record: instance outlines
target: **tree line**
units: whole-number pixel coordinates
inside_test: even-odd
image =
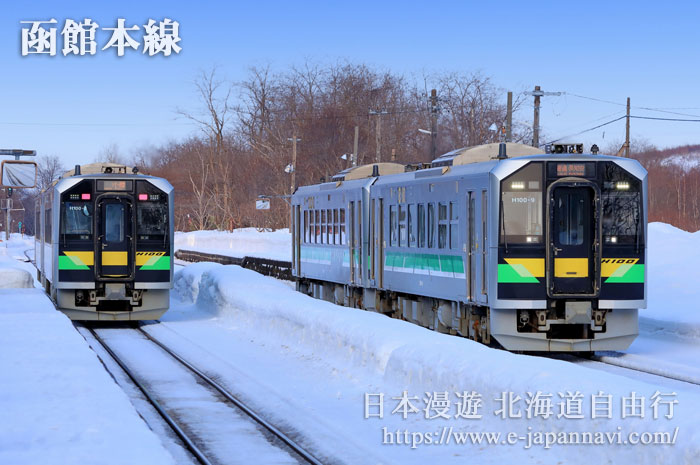
[[[166,177],[176,189],[175,218],[177,230],[219,229],[226,230],[245,227],[278,228],[288,226],[289,208],[281,197],[291,192],[292,137],[298,138],[295,172],[295,186],[317,183],[350,166],[350,155],[353,151],[356,127],[358,132],[357,165],[374,162],[379,149],[383,161],[418,163],[430,161],[431,137],[418,129],[431,130],[430,89],[436,88],[438,97],[437,132],[438,155],[457,148],[499,141],[499,133],[492,128],[505,126],[506,117],[506,91],[495,85],[490,77],[477,73],[446,72],[409,79],[399,74],[361,64],[345,63],[323,66],[306,63],[279,71],[266,67],[252,67],[242,81],[230,82],[221,78],[215,69],[200,73],[194,83],[199,98],[200,108],[178,108],[179,115],[192,121],[201,129],[197,134],[125,156],[113,145],[107,146],[93,161],[118,162],[138,166],[141,172]],[[663,221],[691,231],[700,229],[699,191],[700,187],[700,165],[689,168],[663,162],[671,152],[658,151],[646,141],[632,141],[633,156],[641,161],[650,172],[649,221]],[[40,156],[40,188],[46,187],[65,170],[57,156]],[[26,209],[25,224],[32,233],[35,191],[24,191],[17,196]],[[531,127],[516,124],[513,128],[513,142],[531,143]],[[260,195],[274,196],[270,210],[256,211],[255,200]],[[525,103],[523,92],[516,92],[515,111]],[[377,136],[377,118],[381,118],[381,133]],[[606,149],[614,155],[619,143]],[[689,153],[700,147],[682,148]]]

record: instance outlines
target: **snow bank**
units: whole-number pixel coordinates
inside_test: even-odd
[[[640,328],[648,332],[661,331],[700,339],[700,265],[700,232],[689,233],[664,223],[650,223],[649,228],[648,259],[647,275],[649,295],[647,309],[640,311]]]
[[[700,266],[695,265],[700,262],[700,232],[692,233],[685,232],[665,223],[650,223],[649,228],[648,261],[647,273],[649,285],[648,308],[640,312],[640,323],[642,330],[650,332],[658,331],[700,339]],[[290,261],[291,247],[291,237],[287,228],[272,232],[259,232],[254,228],[236,230],[232,233],[217,231],[198,231],[187,233],[176,233],[176,247],[238,257],[253,256]]]
[[[0,289],[0,407],[0,463],[17,465],[26,464],[110,464],[119,465],[127,463],[170,464],[175,463],[156,437],[137,414],[124,392],[117,386],[93,353],[65,316],[58,312],[40,289]]]
[[[11,263],[0,261],[0,289],[15,288],[34,288],[34,279],[30,272],[17,266]]]
[[[559,432],[582,431],[615,431],[618,427],[627,431],[644,431],[671,430],[677,426],[682,433],[675,446],[647,446],[640,448],[619,446],[570,448],[566,452],[573,460],[585,451],[588,463],[606,463],[623,459],[623,463],[693,463],[688,457],[700,457],[700,435],[693,410],[700,401],[700,395],[684,393],[678,397],[679,407],[672,421],[622,418],[620,400],[634,392],[649,397],[657,390],[655,386],[551,359],[518,355],[491,349],[466,339],[439,334],[414,325],[377,314],[338,306],[299,294],[281,283],[236,266],[208,266],[200,267],[180,281],[190,283],[190,292],[184,284],[180,289],[184,296],[196,302],[198,307],[214,315],[219,323],[246,332],[251,338],[288,347],[307,359],[321,360],[335,370],[353,372],[368,370],[382,378],[384,382],[415,393],[434,391],[460,392],[473,390],[492,400],[509,391],[521,396],[539,391],[552,394],[579,391],[588,397],[602,391],[616,399],[613,419],[583,419],[574,421],[563,419],[504,420],[490,416],[481,426],[502,431],[504,427],[525,432],[530,428]]]
[[[255,228],[245,228],[237,229],[232,232],[216,231],[195,231],[186,233],[177,232],[175,236],[175,243],[176,249],[196,250],[202,252],[218,254],[227,256],[242,257],[246,256],[291,261],[291,235],[288,229],[282,229],[275,231],[266,231],[260,232]]]

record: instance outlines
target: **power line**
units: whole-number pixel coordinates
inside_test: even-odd
[[[637,116],[631,115],[630,117],[632,118],[650,120],[670,121],[681,122],[700,122],[700,119],[693,119],[671,118],[653,117],[641,116]]]
[[[605,126],[621,120],[627,117],[624,115],[617,118],[588,129],[586,129],[575,134],[568,135],[551,141],[543,145],[554,143],[565,139],[583,134]]]
[[[688,116],[700,118],[700,115],[682,113],[671,111],[670,110],[696,109],[700,109],[700,108],[691,107],[679,108],[660,108],[648,107],[634,106],[630,108],[642,110],[664,113],[670,114],[674,114],[682,116]],[[583,99],[605,103],[620,106],[626,106],[626,104],[598,98],[585,96],[567,92],[563,92],[567,95]]]

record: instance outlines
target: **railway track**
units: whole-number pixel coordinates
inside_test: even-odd
[[[178,249],[174,254],[176,259],[188,262],[200,262],[205,261],[219,263],[226,265],[238,265],[244,268],[250,269],[263,275],[285,280],[292,280],[291,266],[291,262],[287,261],[277,260],[255,257],[234,257],[188,250]]]
[[[652,377],[661,378],[688,385],[695,390],[700,384],[700,380],[690,375],[675,375],[664,370],[653,367],[644,367],[621,362],[615,359],[625,355],[624,353],[618,352],[602,352],[591,357],[583,357],[571,354],[562,353],[554,354],[541,354],[544,356],[574,363],[585,365],[591,364],[592,365],[598,364],[613,367],[617,370],[640,373]]]
[[[146,340],[196,379],[196,383],[214,393],[218,401],[239,412],[250,421],[254,422],[255,428],[265,433],[267,437],[273,438],[274,443],[270,443],[270,447],[281,449],[296,462],[320,465],[322,462],[278,428],[267,421],[208,375],[180,356],[140,327],[130,329],[137,332],[142,339]],[[144,396],[180,440],[184,448],[195,458],[196,462],[205,465],[223,464],[228,462],[211,457],[212,453],[207,452],[207,444],[215,441],[198,434],[194,435],[190,432],[194,429],[185,419],[172,415],[166,405],[158,399],[158,395],[154,393],[158,388],[157,383],[143,380],[100,334],[100,330],[90,326],[75,325],[86,329],[94,339],[124,372],[130,380]],[[122,331],[128,328],[118,328]]]

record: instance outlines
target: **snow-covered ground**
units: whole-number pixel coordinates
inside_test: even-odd
[[[372,313],[333,305],[301,295],[286,283],[234,266],[200,263],[178,268],[171,309],[160,322],[145,329],[214,377],[325,462],[387,464],[449,463],[700,464],[700,420],[695,412],[700,402],[700,387],[615,368],[600,370],[589,364],[513,354]],[[172,459],[149,430],[64,316],[54,311],[38,288],[0,290],[0,409],[0,463],[173,463]],[[694,262],[700,256],[700,233],[685,233],[667,225],[651,224],[649,242],[649,309],[641,312],[641,335],[622,359],[623,364],[655,364],[673,372],[696,366],[700,353],[699,278]],[[177,235],[177,247],[241,256],[247,255],[289,260],[289,232],[260,233],[246,229],[232,233],[200,232]],[[12,267],[34,272],[29,264],[16,261],[31,243],[18,240],[7,250],[0,243],[0,268]],[[631,444],[634,440],[654,440],[654,433],[668,433],[673,445]],[[13,273],[14,286],[28,283],[19,271]],[[571,444],[577,437],[595,444]]]
[[[334,457],[348,463],[462,463],[469,459],[475,463],[611,463],[620,464],[697,463],[700,458],[700,424],[694,409],[700,404],[700,388],[665,384],[660,377],[643,381],[557,360],[513,354],[485,347],[472,341],[440,334],[374,313],[337,306],[296,293],[288,285],[239,267],[202,263],[186,267],[176,274],[176,298],[161,324],[148,326],[147,330],[208,371],[274,421],[299,434],[305,445],[326,459]],[[527,445],[530,437],[536,442],[540,433],[571,441],[570,433],[609,432],[627,442],[629,433],[677,432],[674,446],[617,444],[597,445]],[[463,392],[480,395],[479,419],[454,418]],[[456,432],[484,433],[501,432],[498,444],[455,444]],[[678,400],[672,419],[665,419],[659,406],[658,419],[653,419],[652,398],[657,391],[667,395],[664,400]],[[581,394],[581,419],[558,418],[565,398]],[[643,397],[644,418],[624,418],[623,402],[634,395]],[[441,410],[429,408],[429,399],[446,392],[449,404],[444,413],[451,418],[425,419]],[[611,395],[612,418],[593,418],[593,404]],[[503,396],[514,398],[514,419],[497,415]],[[404,392],[417,412],[408,411],[405,420],[398,405]],[[365,400],[384,405],[383,418],[376,417],[377,405],[366,409]],[[513,445],[502,444],[509,432],[515,439]],[[548,419],[536,414],[538,404],[545,415],[551,410]]]
[[[194,250],[227,256],[242,257],[246,256],[291,261],[291,236],[288,229],[282,229],[275,231],[259,231],[254,228],[237,229],[232,232],[218,231],[196,231],[185,233],[176,231],[175,238],[176,249]]]
[[[689,152],[691,153],[673,155],[666,158],[660,164],[664,166],[669,166],[674,165],[680,167],[683,171],[687,172],[693,169],[700,167],[700,153],[696,152]]]
[[[8,249],[5,242],[0,243],[0,300],[0,464],[120,464],[128,463],[169,464],[176,463],[138,415],[127,397],[106,372],[94,353],[64,315],[56,311],[42,290],[34,287],[33,270],[30,264],[16,261],[25,258],[22,251],[32,246],[30,241],[24,241],[18,236],[13,238]]]

